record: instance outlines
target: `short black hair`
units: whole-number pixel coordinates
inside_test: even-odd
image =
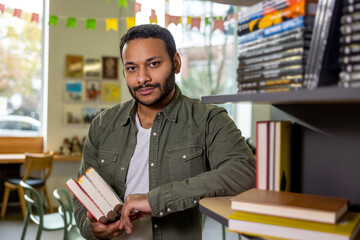
[[[143,39],[152,38],[159,39],[163,40],[166,46],[170,59],[172,60],[175,55],[176,51],[176,46],[175,41],[172,35],[169,30],[158,25],[154,24],[145,24],[141,25],[135,26],[129,29],[121,39],[120,44],[120,55],[123,62],[123,59],[122,52],[126,43],[132,40],[137,39]]]

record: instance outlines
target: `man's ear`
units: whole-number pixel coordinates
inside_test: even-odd
[[[180,73],[181,67],[181,57],[179,53],[177,51],[174,56],[174,60],[173,58],[174,64],[174,70],[176,74]]]

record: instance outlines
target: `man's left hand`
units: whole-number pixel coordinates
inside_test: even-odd
[[[120,229],[125,229],[128,234],[132,233],[132,230],[133,226],[132,221],[144,217],[152,217],[151,210],[146,194],[131,194],[126,197],[126,199],[124,205],[122,209],[121,218],[121,222],[119,228]]]

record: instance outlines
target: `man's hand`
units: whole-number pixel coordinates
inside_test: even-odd
[[[100,239],[110,239],[118,236],[125,231],[119,228],[120,222],[120,220],[111,223],[105,224],[102,223],[97,221],[90,212],[87,212],[87,216],[90,221],[90,225],[92,232],[94,235],[96,237]]]
[[[152,217],[151,210],[146,194],[131,194],[129,195],[128,195],[125,201],[124,205],[122,209],[121,220],[119,228],[121,230],[125,229],[128,234],[132,233],[132,230],[133,226],[132,221],[144,217]]]

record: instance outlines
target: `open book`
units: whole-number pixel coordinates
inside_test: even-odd
[[[99,221],[103,223],[107,223],[109,221],[115,221],[119,219],[123,203],[121,199],[117,195],[111,187],[93,168],[89,168],[76,182],[73,178],[68,179],[66,183],[67,186],[77,198],[92,215]]]

